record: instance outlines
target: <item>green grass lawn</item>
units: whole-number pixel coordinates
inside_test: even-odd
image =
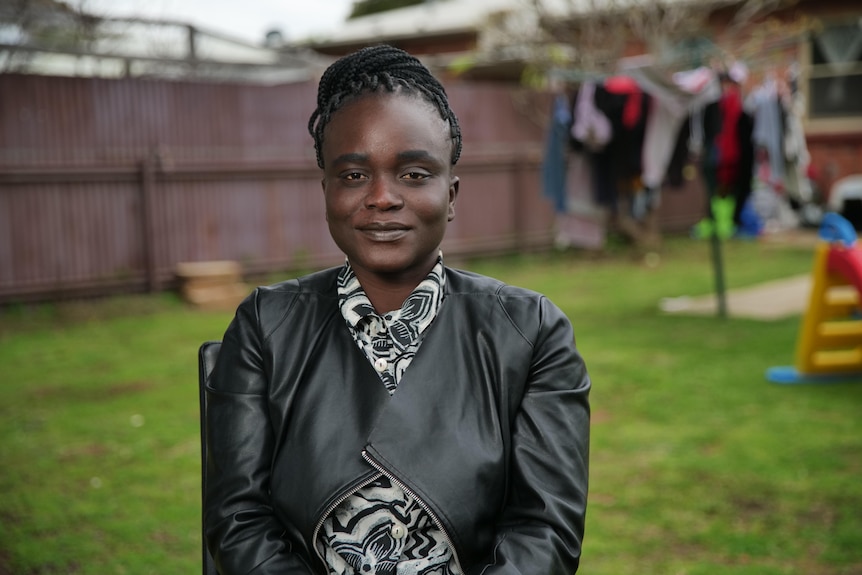
[[[770,366],[792,364],[799,318],[771,321],[664,315],[657,310],[660,298],[709,293],[713,284],[708,245],[679,237],[666,242],[658,266],[647,266],[620,247],[601,257],[577,253],[529,255],[477,261],[461,265],[545,293],[569,314],[594,382],[590,503],[581,572],[587,575],[862,574],[862,383],[786,386],[766,382],[764,372]],[[171,295],[123,297],[106,301],[6,308],[0,319],[0,574],[189,574],[200,572],[199,444],[196,348],[202,340],[219,339],[232,313],[191,311]],[[756,242],[730,242],[725,245],[726,281],[731,288],[811,271],[813,250]]]

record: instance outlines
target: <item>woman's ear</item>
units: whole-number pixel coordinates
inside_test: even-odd
[[[448,221],[452,221],[455,216],[455,201],[457,197],[459,189],[459,185],[460,181],[457,176],[452,176],[450,181],[449,192]]]
[[[321,180],[320,182],[324,197],[324,202],[326,203],[325,197],[326,195],[326,180],[325,175]],[[325,221],[329,222],[328,217],[328,210],[325,210]]]

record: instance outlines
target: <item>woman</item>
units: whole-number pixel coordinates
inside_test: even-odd
[[[208,545],[222,574],[409,574],[524,573],[572,575],[579,563],[586,505],[590,382],[565,315],[541,295],[481,276],[444,267],[439,245],[453,216],[460,183],[453,170],[462,150],[460,128],[441,85],[417,59],[390,46],[375,46],[336,61],[321,78],[316,109],[308,123],[320,166],[329,232],[347,259],[343,266],[257,290],[241,305],[226,334],[207,389],[208,472],[204,512]]]

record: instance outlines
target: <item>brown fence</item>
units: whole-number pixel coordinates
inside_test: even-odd
[[[0,74],[0,302],[171,288],[177,262],[237,259],[250,274],[297,268],[318,268],[341,260],[324,223],[322,193],[306,124],[314,102],[314,86],[310,83],[270,86],[121,79],[64,78]],[[541,193],[540,172],[546,98],[506,86],[486,84],[457,84],[448,88],[465,136],[465,153],[457,171],[462,180],[457,217],[450,227],[444,248],[448,253],[466,255],[539,248],[551,245],[553,213]],[[668,194],[661,214],[665,229],[688,227],[699,210],[696,192]]]

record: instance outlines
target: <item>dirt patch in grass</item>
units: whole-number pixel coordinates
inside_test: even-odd
[[[151,534],[150,539],[157,544],[162,547],[169,545],[176,544],[178,538],[173,534],[169,532],[163,530],[159,530]]]
[[[825,530],[831,530],[838,520],[839,514],[839,507],[835,507],[822,503],[816,503],[801,513],[800,522],[811,525],[818,525]]]
[[[83,458],[99,458],[107,455],[112,452],[106,445],[98,443],[92,443],[79,446],[65,448],[58,454],[58,461],[68,463]]]
[[[8,553],[1,549],[0,550],[0,575],[14,575],[10,565]]]
[[[770,511],[769,501],[766,499],[753,496],[747,496],[743,495],[732,498],[732,502],[734,507],[740,516],[760,516]]]
[[[600,409],[596,409],[591,412],[590,420],[592,424],[599,424],[608,423],[612,418],[610,412],[607,410]]]

